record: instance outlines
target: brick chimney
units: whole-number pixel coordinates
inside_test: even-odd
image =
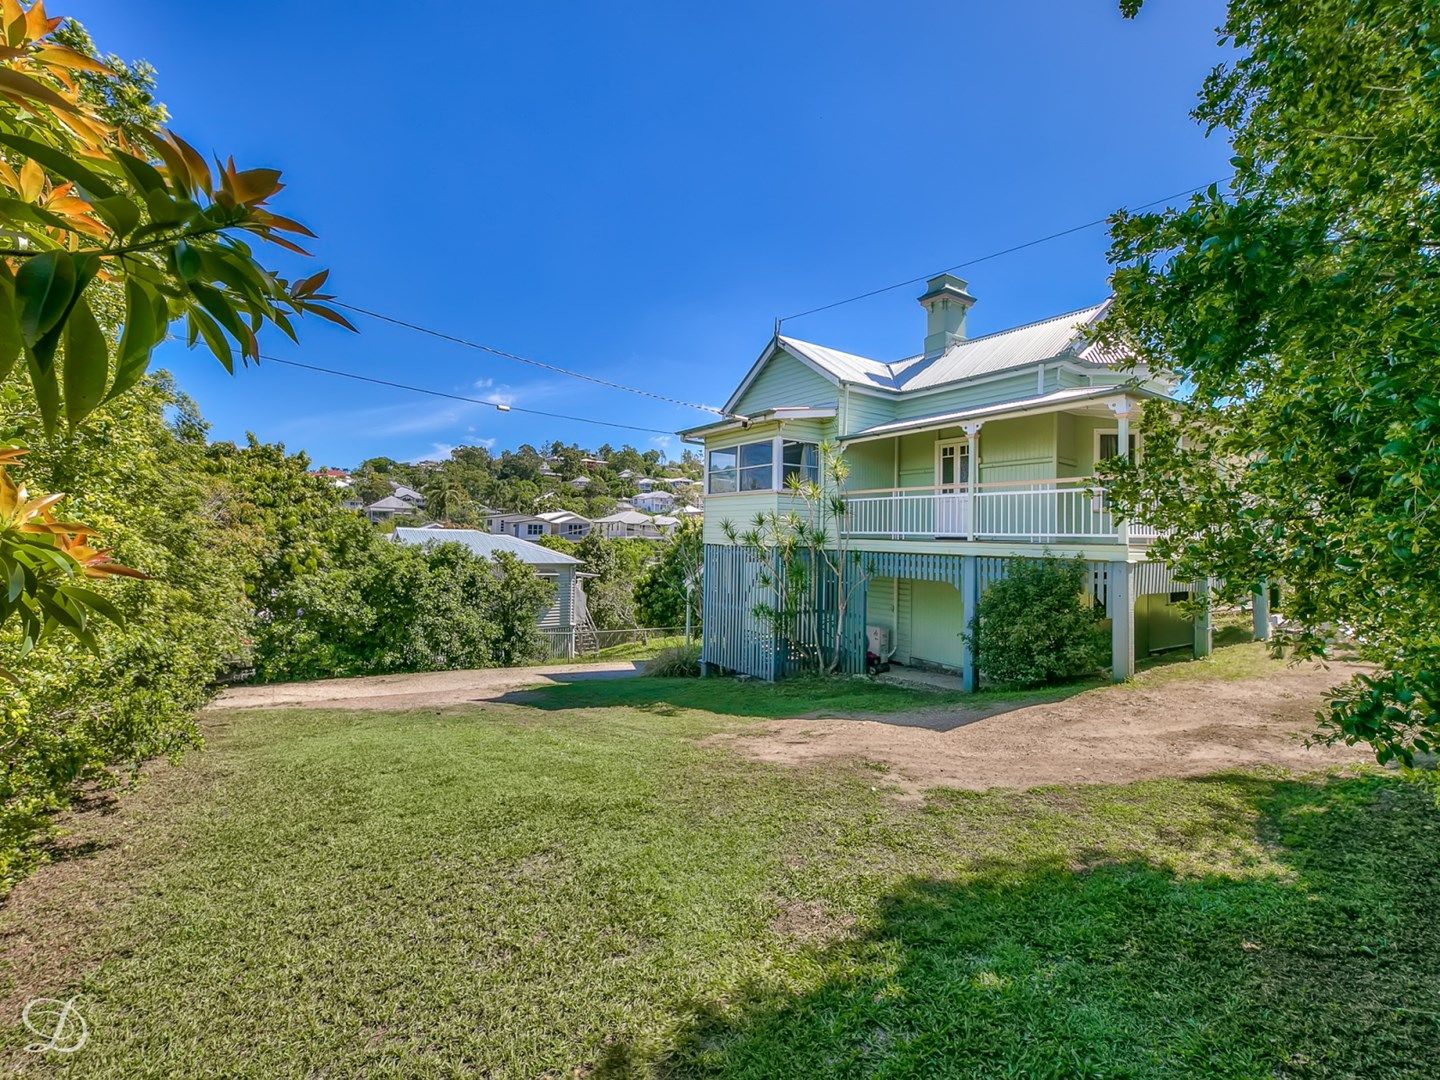
[[[927,333],[923,351],[927,358],[941,355],[953,342],[965,339],[966,312],[977,301],[967,290],[967,282],[946,272],[929,280],[926,291],[918,300],[927,312]]]

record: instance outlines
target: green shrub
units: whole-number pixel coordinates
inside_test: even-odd
[[[681,645],[662,650],[646,664],[644,671],[645,676],[669,678],[691,678],[700,676],[700,649],[698,645]]]
[[[1083,559],[1012,559],[1007,577],[991,585],[981,598],[972,632],[981,678],[992,685],[1037,686],[1088,675],[1108,661],[1109,638],[1103,628],[1103,610],[1085,601],[1088,571]]]

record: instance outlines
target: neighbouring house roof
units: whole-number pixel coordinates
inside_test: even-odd
[[[564,510],[542,512],[533,516],[539,519],[553,523],[571,523],[578,522],[590,524],[590,519],[576,513]]]
[[[704,511],[701,507],[686,506],[679,508],[678,512],[682,514],[694,516],[697,515],[703,515]]]
[[[677,525],[680,523],[679,519],[671,516],[662,515],[658,515],[652,519],[656,526],[664,526]]]
[[[982,420],[1015,413],[1040,412],[1091,399],[1131,397],[1137,396],[1161,398],[1165,396],[1142,388],[1111,386],[1092,387],[1088,386],[1061,389],[1044,395],[895,421],[873,426],[843,437],[842,441],[847,443],[872,438],[960,425],[968,421]]]
[[[385,511],[410,512],[416,509],[415,505],[405,500],[392,495],[384,497],[366,506],[365,510],[378,511]]]
[[[416,545],[431,545],[439,543],[459,543],[480,557],[489,558],[502,551],[510,554],[531,565],[553,567],[579,565],[581,560],[528,541],[503,534],[496,534],[470,529],[397,528],[393,535],[395,542]]]
[[[425,499],[420,492],[406,486],[396,484],[392,493],[395,497],[406,500],[423,503]]]
[[[652,523],[655,519],[648,515],[639,512],[633,510],[622,510],[600,518],[595,519],[595,524],[612,524],[642,525]]]

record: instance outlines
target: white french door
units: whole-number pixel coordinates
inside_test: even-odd
[[[936,495],[935,502],[935,530],[937,536],[965,536],[969,533],[970,498],[968,493],[969,471],[969,444],[964,440],[947,440],[936,443],[935,478]]]

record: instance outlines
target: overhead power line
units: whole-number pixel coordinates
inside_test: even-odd
[[[731,415],[718,408],[689,401],[647,389],[617,382],[516,353],[354,304],[333,301],[333,305],[364,316],[471,349],[558,374],[669,404],[725,417]],[[463,395],[459,395],[272,356],[263,356],[267,360],[300,369],[435,397],[489,406],[496,409],[619,429],[665,435],[672,434],[666,430],[512,406]],[[825,311],[928,280],[941,273],[947,273],[1021,251],[1105,224],[1110,219],[1108,215],[937,270],[780,318],[778,324]],[[1131,208],[1135,211],[1144,210],[1200,191],[1212,185],[1207,182]],[[1211,183],[1226,183],[1229,177]]]
[[[492,346],[464,338],[369,309],[337,301],[331,301],[332,305],[378,320],[469,348],[545,370],[590,382],[594,384],[643,396],[666,403],[722,416],[727,414],[717,408],[680,399],[657,392],[608,380],[582,372],[517,354]]]
[[[513,412],[652,434],[669,435],[674,433],[666,430],[538,410],[440,391],[282,358],[262,353],[260,359],[314,372],[445,399],[488,406],[499,412]]]
[[[777,324],[825,311],[901,288],[925,282],[940,274],[947,273],[1023,250],[1102,225],[1110,220],[1111,213],[1094,220],[974,258],[912,278],[897,282],[840,300],[779,318]],[[1224,183],[1229,178],[1198,185],[1128,209],[1133,211],[1144,210],[1205,189],[1214,184]]]

